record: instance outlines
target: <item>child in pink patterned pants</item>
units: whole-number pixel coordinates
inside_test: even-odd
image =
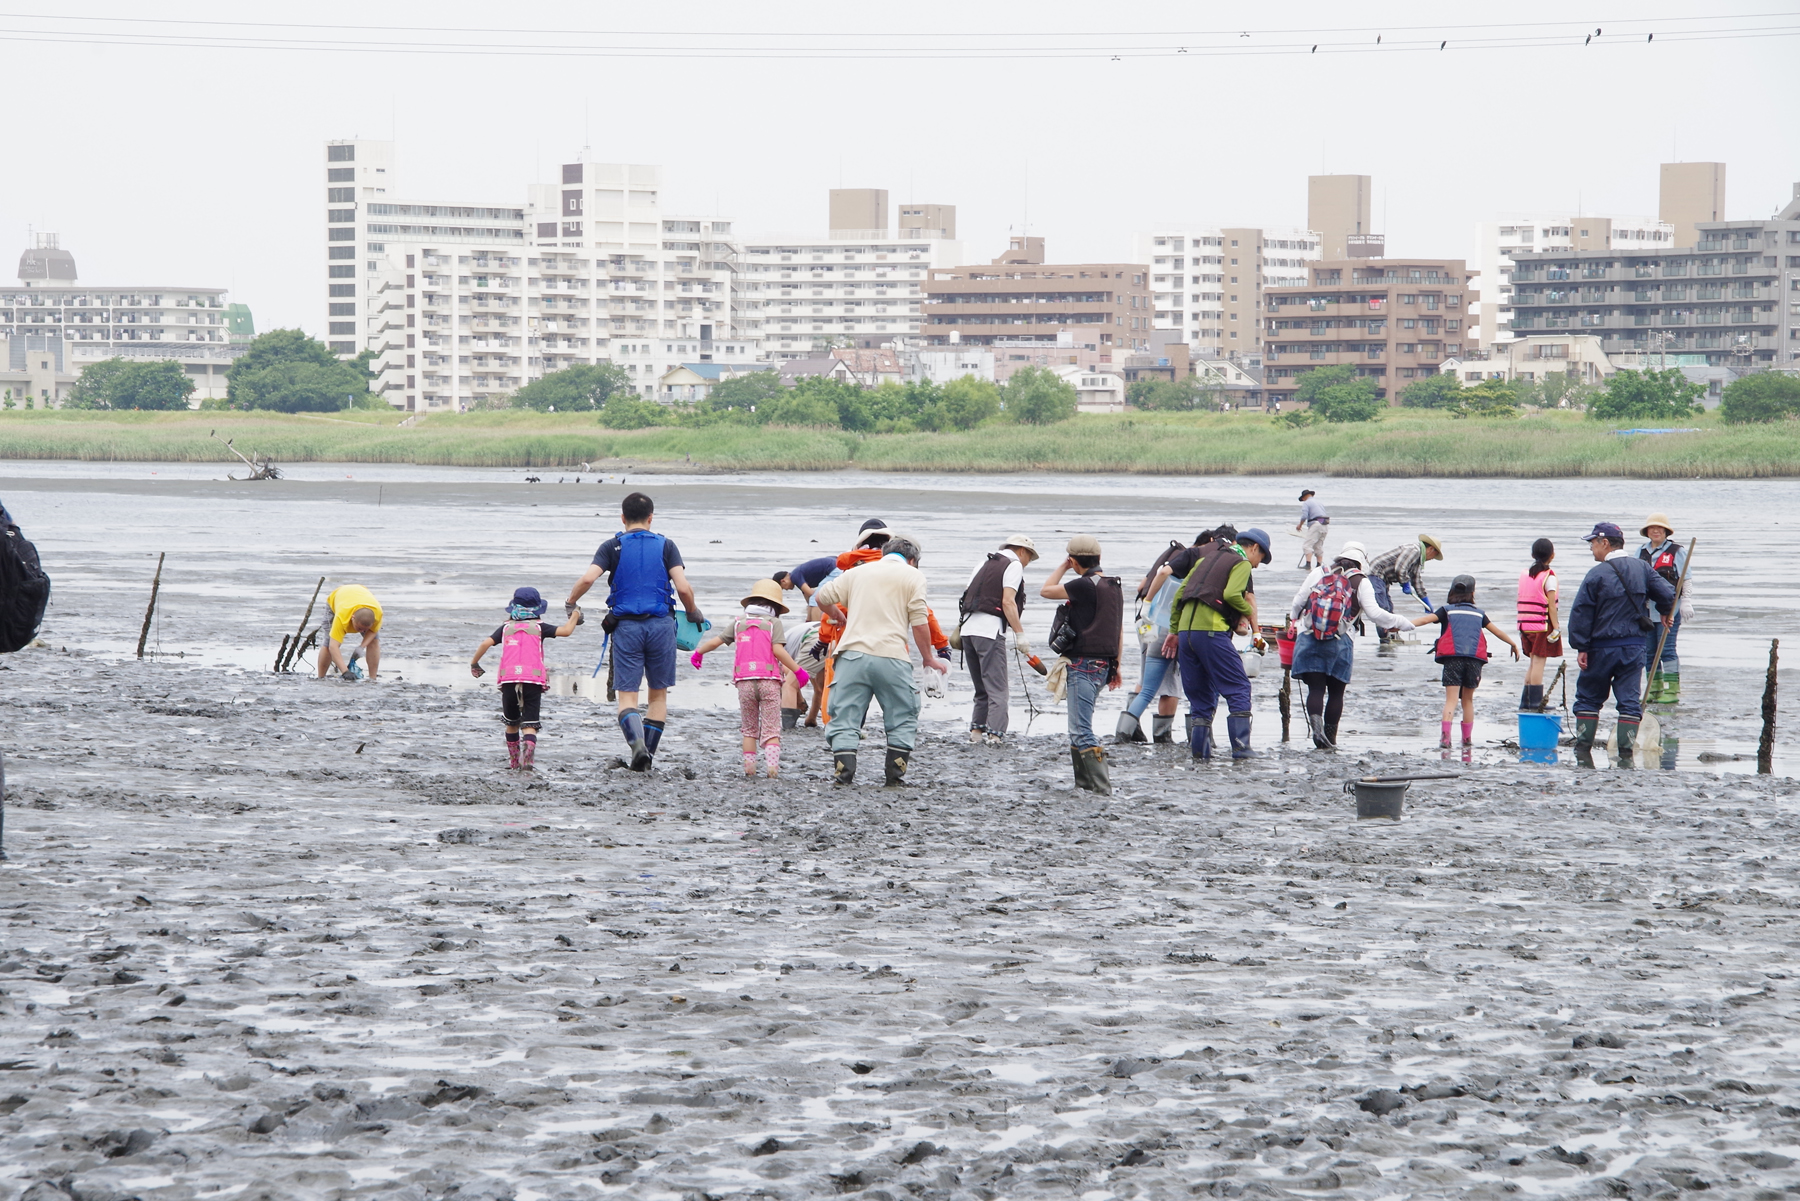
[[[700,643],[690,658],[694,668],[701,668],[704,653],[730,642],[735,650],[733,676],[740,700],[743,766],[746,778],[755,776],[759,745],[768,777],[777,778],[779,770],[783,670],[792,673],[801,687],[810,680],[785,649],[786,635],[778,615],[787,612],[779,585],[772,580],[759,580],[744,601],[744,615]]]

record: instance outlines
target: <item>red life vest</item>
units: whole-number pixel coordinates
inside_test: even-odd
[[[1434,654],[1439,662],[1452,657],[1468,657],[1484,662],[1489,658],[1484,628],[1488,620],[1486,613],[1471,604],[1459,602],[1439,608],[1437,612],[1442,632],[1435,643]]]

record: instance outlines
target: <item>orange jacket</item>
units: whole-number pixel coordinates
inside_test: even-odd
[[[842,553],[837,558],[837,566],[840,571],[847,571],[858,565],[878,561],[885,553],[881,547],[864,547]],[[949,641],[942,631],[934,612],[928,608],[927,622],[931,644],[939,654],[948,654]],[[821,622],[820,639],[829,644],[836,643],[843,631],[843,627],[825,616]]]

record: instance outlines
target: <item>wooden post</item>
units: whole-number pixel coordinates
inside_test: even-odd
[[[1282,730],[1281,741],[1285,743],[1290,737],[1291,691],[1291,668],[1284,666],[1282,685],[1278,695]]]
[[[136,649],[136,658],[142,661],[160,586],[160,578],[166,553],[160,553],[151,593]]]
[[[292,638],[292,646],[297,650],[298,646],[315,605],[325,579],[321,577],[310,600],[302,619]],[[284,660],[278,658],[276,671],[282,671],[290,670],[294,655],[290,655]]]
[[[292,635],[284,635],[276,657],[273,670],[280,672],[288,650],[292,641]]]
[[[1777,669],[1779,639],[1771,641],[1768,664],[1762,702],[1762,727],[1758,753],[1758,774],[1772,774],[1772,762],[1777,695]]]

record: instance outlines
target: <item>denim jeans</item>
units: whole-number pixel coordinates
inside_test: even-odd
[[[1127,711],[1135,717],[1141,717],[1157,695],[1168,672],[1176,669],[1176,660],[1162,658],[1154,654],[1146,654],[1143,659],[1141,690],[1127,704]]]
[[[1111,661],[1095,658],[1077,658],[1072,660],[1068,669],[1067,721],[1071,746],[1080,751],[1100,745],[1092,730],[1092,718],[1099,695],[1105,688],[1112,671]]]
[[[1666,642],[1663,647],[1660,665],[1650,663],[1656,654],[1658,642],[1662,637],[1662,628],[1660,624],[1646,633],[1642,656],[1644,668],[1653,674],[1657,671],[1679,673],[1677,646],[1681,620],[1678,614],[1669,630]]]

